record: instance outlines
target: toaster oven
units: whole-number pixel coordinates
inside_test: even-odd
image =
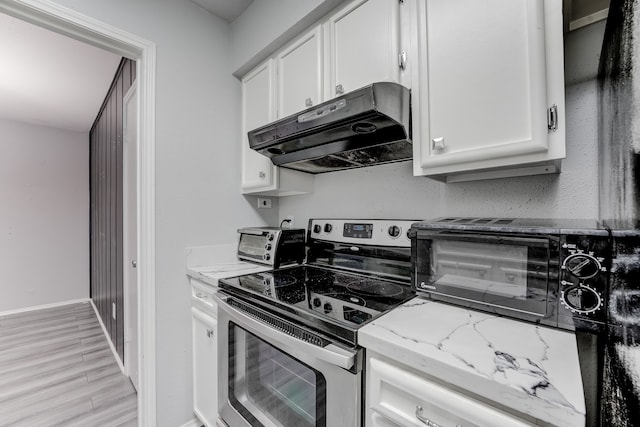
[[[410,232],[412,243],[412,284],[418,296],[567,330],[601,328],[606,322],[608,273],[611,262],[611,248],[609,232],[595,222],[570,220],[463,218],[441,218],[430,221],[415,223]]]
[[[239,259],[256,262],[277,268],[289,265],[302,263],[305,256],[305,229],[285,229],[277,227],[250,227],[238,229],[239,237],[237,255]]]

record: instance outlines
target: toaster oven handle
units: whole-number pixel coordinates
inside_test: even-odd
[[[477,243],[484,243],[505,245],[506,244],[535,247],[549,248],[549,238],[545,237],[531,237],[511,236],[507,233],[502,234],[494,232],[470,233],[463,231],[448,230],[428,231],[418,230],[416,234],[417,240],[444,240],[465,241]]]
[[[247,234],[261,236],[267,233],[263,230],[248,228],[240,228],[242,229],[238,229],[237,232],[243,234]]]
[[[289,346],[300,349],[318,359],[350,371],[354,366],[356,361],[357,350],[345,349],[331,343],[323,347],[320,347],[297,338],[280,331],[240,311],[233,307],[227,302],[231,297],[217,292],[212,296],[219,308],[235,323],[244,328],[253,330],[256,335],[277,341]]]

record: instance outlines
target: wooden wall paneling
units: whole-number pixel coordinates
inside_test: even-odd
[[[125,94],[124,87],[124,83],[129,71],[129,60],[124,64],[122,76],[117,82],[115,102],[116,108],[116,143],[115,148],[116,168],[115,181],[116,203],[116,213],[115,224],[116,234],[115,238],[116,256],[116,319],[117,317],[116,349],[123,361],[124,359],[124,316],[123,261],[123,251],[124,247],[123,242],[123,139],[123,99]]]
[[[112,159],[111,152],[112,117],[111,112],[111,96],[110,96],[105,109],[106,121],[105,146],[105,203],[104,207],[105,211],[105,224],[104,237],[105,244],[104,248],[105,252],[105,261],[106,309],[103,315],[104,320],[111,335],[113,341],[113,324],[111,320],[111,282],[113,273],[111,261],[111,172],[111,163]]]
[[[91,209],[91,296],[119,354],[123,359],[124,337],[123,301],[122,216],[122,165],[123,161],[122,142],[122,99],[131,82],[131,70],[130,61],[123,59],[91,131]],[[113,319],[113,302],[116,306],[116,319]]]
[[[135,79],[135,62],[124,59],[120,65],[90,133],[91,152],[90,157],[90,187],[91,241],[90,245],[91,257],[91,297],[96,305],[101,318],[120,357],[124,360],[124,298],[123,279],[125,265],[123,258],[124,237],[123,230],[123,98]],[[116,319],[113,319],[113,302],[116,306]]]

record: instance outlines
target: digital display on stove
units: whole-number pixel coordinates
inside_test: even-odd
[[[343,237],[360,238],[372,239],[372,234],[373,228],[372,224],[356,223],[344,223]]]

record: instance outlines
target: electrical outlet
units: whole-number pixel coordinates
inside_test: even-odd
[[[290,229],[294,228],[294,216],[292,215],[287,215],[284,219],[288,221],[288,224]]]
[[[272,207],[272,200],[269,198],[259,198],[257,199],[258,203],[258,208],[271,209]]]
[[[112,316],[113,320],[116,320],[116,303],[114,302],[112,302]]]

